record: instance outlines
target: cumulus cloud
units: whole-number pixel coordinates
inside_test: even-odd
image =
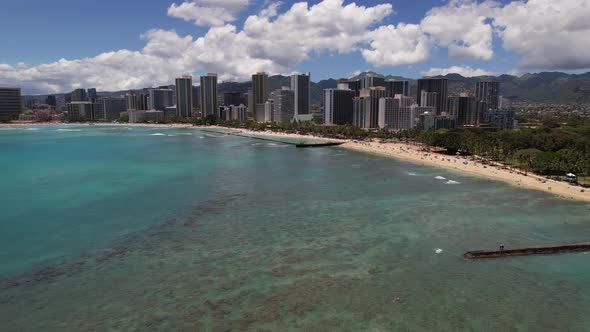
[[[266,6],[259,14],[248,16],[240,30],[233,22],[237,19],[237,14],[250,4],[250,0],[190,0],[168,7],[168,14],[210,28],[201,36],[181,35],[172,30],[152,29],[140,36],[147,42],[140,51],[120,50],[80,59],[62,59],[52,63],[35,66],[0,64],[0,85],[15,85],[23,87],[26,92],[63,92],[79,87],[96,87],[101,90],[119,90],[172,83],[175,76],[198,71],[218,72],[222,80],[241,80],[249,78],[252,72],[289,73],[292,67],[316,55],[325,53],[336,54],[359,52],[367,64],[378,66],[394,66],[415,64],[429,60],[433,48],[447,49],[450,58],[465,58],[489,61],[494,57],[494,37],[502,42],[503,47],[522,56],[520,68],[567,69],[590,68],[590,3],[586,0],[538,0],[518,1],[506,4],[488,0],[452,0],[441,6],[430,9],[421,22],[413,24],[400,23],[383,25],[383,20],[394,12],[389,2],[366,7],[347,0],[323,0],[311,5],[306,2],[299,2],[288,7],[279,1],[268,1]],[[466,66],[455,66],[448,68],[431,68],[424,75],[433,75],[455,72],[467,76],[487,75],[491,72]]]
[[[441,75],[442,76],[449,74],[459,74],[465,77],[488,76],[497,75],[496,72],[480,69],[473,68],[469,66],[463,65],[458,66],[453,66],[446,68],[432,68],[426,71],[423,71],[422,74],[424,77],[437,76]]]
[[[379,66],[392,65],[401,65],[412,64],[424,61],[429,58],[431,46],[429,38],[424,33],[421,27],[415,24],[405,24],[401,23],[396,26],[390,25],[386,26],[382,26],[370,33],[371,40],[369,49],[363,49],[361,53],[366,62]]]
[[[470,0],[451,0],[447,6],[433,8],[427,14],[420,24],[424,32],[432,38],[432,41],[443,47],[447,47],[451,57],[462,58],[473,58],[486,60],[490,60],[493,56],[493,28],[490,22],[486,19],[492,15],[497,5],[495,2],[486,1],[482,3],[474,2]]]
[[[253,72],[262,71],[273,73],[290,72],[290,67],[309,58],[312,53],[330,52],[347,53],[358,49],[359,44],[367,42],[371,26],[378,23],[393,12],[390,3],[370,7],[353,4],[344,4],[344,0],[325,0],[311,7],[306,3],[297,3],[282,14],[277,13],[278,5],[272,2],[261,15],[252,15],[245,22],[242,30],[231,24],[213,26],[202,37],[181,36],[172,30],[153,29],[142,34],[147,43],[141,51],[122,50],[101,54],[95,57],[72,60],[63,59],[53,63],[24,69],[9,67],[0,69],[0,84],[24,86],[29,92],[51,92],[66,91],[79,87],[95,87],[101,90],[120,90],[165,84],[169,84],[178,75],[197,71],[218,72],[221,80],[237,80],[249,78]],[[201,0],[191,2],[204,6],[222,3],[234,3],[235,7],[226,7],[234,10],[249,1],[231,0]]]
[[[499,9],[494,19],[494,23],[497,27],[505,48],[522,55],[521,67],[528,68],[559,69],[577,69],[590,67],[590,3],[586,0],[562,0],[558,1],[544,0],[531,0],[527,2],[515,1]]]
[[[249,4],[249,0],[193,0],[189,2],[184,2],[179,5],[175,3],[168,8],[168,15],[172,17],[180,18],[184,20],[193,22],[196,26],[221,26],[228,22],[232,22],[236,20],[235,16],[238,12]]]

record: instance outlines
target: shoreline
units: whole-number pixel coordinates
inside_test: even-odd
[[[489,179],[504,182],[522,188],[550,193],[564,199],[569,199],[590,202],[590,192],[584,188],[570,185],[564,182],[547,179],[533,173],[523,174],[518,171],[501,168],[497,166],[485,165],[479,161],[473,161],[461,156],[454,156],[422,151],[420,146],[403,143],[386,143],[325,138],[320,136],[310,135],[290,134],[267,131],[261,132],[236,128],[229,128],[251,136],[279,136],[292,138],[315,139],[321,139],[331,141],[344,142],[340,147],[359,152],[375,154],[382,156],[399,159],[421,165],[441,168],[453,171],[463,172]],[[214,128],[227,128],[225,127],[210,127]]]
[[[190,124],[168,124],[118,123],[100,123],[95,126],[157,127],[187,129],[213,129],[232,130],[250,136],[265,136],[307,139],[318,139],[335,142],[344,142],[340,147],[360,152],[376,154],[382,156],[400,159],[421,165],[442,168],[459,172],[463,172],[493,180],[500,181],[519,187],[534,190],[543,191],[557,196],[561,198],[590,202],[590,191],[564,182],[547,179],[532,173],[525,175],[517,171],[501,168],[497,166],[485,165],[478,161],[469,160],[464,157],[439,154],[422,150],[420,146],[403,143],[383,143],[372,141],[364,141],[333,139],[315,135],[306,135],[268,131],[256,131],[239,128],[216,126],[194,126]],[[89,126],[89,124],[81,123],[12,123],[10,124],[0,124],[0,127],[47,126]]]

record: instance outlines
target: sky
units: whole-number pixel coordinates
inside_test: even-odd
[[[452,73],[468,76],[511,74],[545,71],[586,72],[590,69],[590,0],[501,0],[322,0],[304,1],[240,0],[0,0],[0,29],[5,32],[0,49],[0,86],[18,86],[27,94],[68,92],[76,88],[95,87],[102,91],[126,90],[174,83],[174,77],[186,74],[199,75],[214,71],[225,81],[245,81],[256,71],[287,75],[296,72],[311,72],[312,80],[348,77],[367,70],[412,78]]]

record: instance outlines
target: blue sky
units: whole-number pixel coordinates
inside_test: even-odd
[[[89,85],[105,89],[158,84],[184,73],[199,74],[214,71],[226,79],[239,80],[247,79],[249,71],[264,70],[272,73],[311,72],[313,80],[352,76],[356,71],[372,70],[382,73],[416,78],[423,75],[445,73],[452,69],[466,75],[534,72],[543,70],[586,71],[590,66],[588,51],[572,55],[572,45],[578,45],[578,50],[590,47],[590,27],[578,24],[576,20],[587,21],[590,11],[586,0],[565,0],[554,3],[548,0],[510,1],[444,0],[356,0],[309,0],[305,13],[311,16],[320,12],[321,6],[332,6],[335,20],[316,23],[322,26],[313,31],[315,19],[301,25],[289,18],[289,12],[297,1],[282,1],[273,14],[265,18],[263,12],[277,2],[266,0],[188,0],[184,1],[94,0],[1,0],[0,5],[0,29],[10,32],[10,38],[4,38],[0,55],[0,84],[21,85],[30,92],[49,92]],[[125,59],[132,59],[136,65],[144,60],[146,65],[160,68],[158,73],[137,66],[128,72],[114,75],[112,81],[98,76],[102,73],[118,73],[126,71]],[[229,19],[214,23],[204,23],[198,20],[209,11],[215,11],[216,16],[229,15]],[[233,27],[234,31],[224,30],[223,35],[198,43],[197,39],[225,27]],[[245,23],[249,16],[256,16],[259,25],[250,24],[264,33],[255,36]],[[573,24],[556,27],[549,25],[561,18]],[[265,39],[265,45],[259,51],[256,42]],[[71,72],[88,72],[89,79]],[[195,45],[183,42],[181,38],[189,38]],[[368,21],[354,20],[364,14]],[[545,59],[536,54],[551,52]],[[189,52],[194,52],[195,61],[190,59]],[[240,50],[244,50],[244,59],[240,59]],[[532,36],[523,31],[537,31]],[[287,52],[293,46],[293,57]],[[64,57],[68,62],[56,62]],[[172,13],[173,4],[179,8]],[[285,27],[285,34],[277,33]],[[155,45],[148,52],[147,45]],[[131,78],[121,83],[123,77]],[[278,24],[282,21],[293,25]]]

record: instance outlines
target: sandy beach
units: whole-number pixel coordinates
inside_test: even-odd
[[[520,187],[548,192],[565,199],[572,199],[590,202],[590,191],[577,186],[573,186],[567,183],[548,179],[531,173],[525,175],[517,171],[489,165],[485,165],[478,161],[474,161],[463,156],[452,156],[424,151],[422,146],[400,143],[382,143],[375,141],[370,142],[349,140],[331,140],[345,142],[341,147],[367,153],[373,153],[385,156],[401,159],[419,164],[454,170],[508,183]],[[241,129],[234,129],[247,135],[254,136],[279,136],[293,138],[323,138],[318,136],[279,133],[270,131],[260,132]]]

